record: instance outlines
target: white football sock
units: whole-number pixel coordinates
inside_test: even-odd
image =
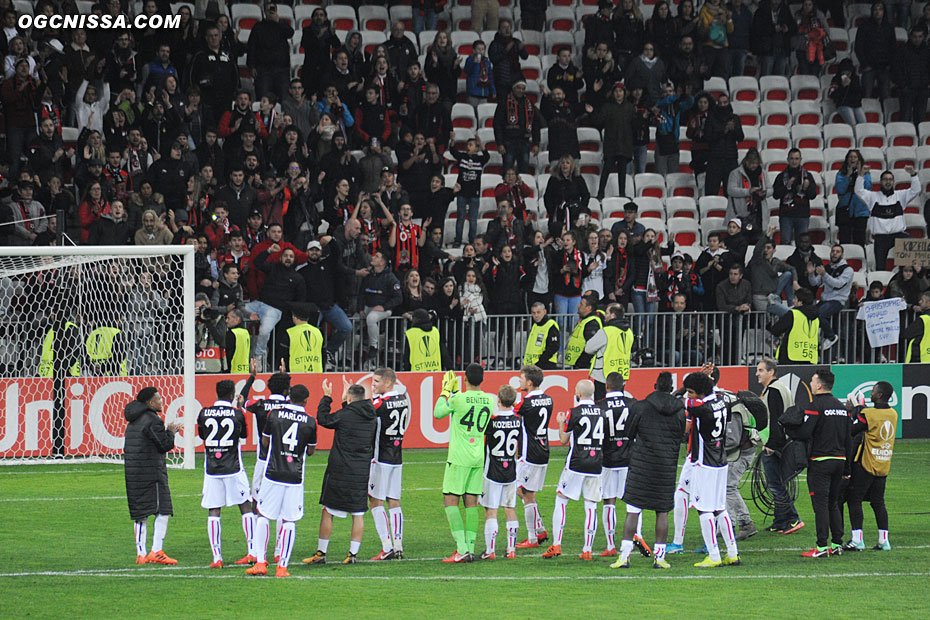
[[[720,560],[720,554],[716,536],[715,517],[711,511],[704,513],[699,513],[699,517],[701,525],[702,534],[704,542],[711,560],[716,562]]]
[[[357,555],[360,549],[361,541],[350,540],[350,544],[349,551],[351,555]]]
[[[853,529],[851,532],[852,538],[853,543],[863,543],[863,532],[860,528],[859,530]]]
[[[537,534],[537,539],[539,534],[545,531],[545,526],[540,512],[538,508],[538,503],[534,504],[535,518],[535,526]]]
[[[382,543],[382,552],[387,553],[393,549],[390,532],[390,525],[387,513],[383,506],[376,506],[371,508],[371,514],[375,525],[376,531]]]
[[[728,557],[736,557],[738,554],[737,544],[735,539],[735,535],[731,518],[727,510],[724,510],[717,516],[716,523],[718,529],[723,535],[727,550]]]
[[[602,509],[603,517],[603,525],[607,543],[607,549],[611,549],[615,548],[615,539],[614,541],[616,522],[616,505],[604,504]]]
[[[519,520],[506,521],[507,535],[507,552],[514,552],[519,529]]]
[[[553,545],[561,545],[565,522],[568,499],[560,495],[557,495],[555,503],[553,518]]]
[[[488,518],[485,523],[485,530],[486,554],[494,553],[496,545],[496,537],[499,531],[499,524],[497,518],[492,519]]]
[[[324,553],[324,554],[327,553],[328,549],[329,539],[320,539],[322,538],[318,539],[318,550]]]
[[[399,551],[403,549],[403,524],[404,520],[403,516],[402,507],[389,508],[390,519],[393,527],[393,545],[394,549]]]
[[[530,542],[537,542],[537,527],[538,509],[536,503],[524,503],[524,519],[527,530],[527,540]]]
[[[276,534],[275,538],[276,544],[275,546],[274,557],[280,557],[282,550],[282,540],[281,536],[283,523],[281,520],[276,520]]]
[[[628,560],[633,549],[633,540],[621,540],[620,555],[620,561],[624,562]]]
[[[222,561],[221,542],[221,518],[218,516],[208,516],[207,525],[208,537],[212,552],[214,562]]]
[[[643,514],[641,511],[638,515],[636,532],[636,536],[637,536],[642,539],[642,532]]]
[[[147,538],[147,518],[134,522],[134,530],[137,552],[137,556],[146,556],[147,554],[146,546]]]
[[[270,534],[270,521],[266,518],[262,516],[258,516],[256,523],[256,527],[255,534],[253,538],[253,545],[255,550],[256,560],[259,563],[265,563],[267,560],[267,546]]]
[[[154,552],[162,551],[164,539],[166,535],[169,519],[169,515],[158,514],[155,518],[154,527],[152,550]]]
[[[584,500],[585,516],[585,537],[584,541],[583,552],[588,552],[592,550],[597,526],[597,503],[588,500]]]
[[[281,537],[282,539],[281,554],[277,564],[280,567],[287,567],[293,549],[295,536],[295,522],[287,522],[282,525]]]
[[[673,543],[677,545],[683,545],[686,524],[688,516],[688,503],[689,495],[680,489],[676,489],[674,496],[674,528]]]
[[[666,543],[655,543],[653,549],[655,558],[661,559],[665,557],[666,551]]]
[[[254,549],[255,525],[255,513],[249,512],[242,515],[242,526],[247,545],[247,554],[253,556],[255,555]]]
[[[878,540],[879,544],[882,544],[888,542],[888,538],[889,534],[888,530],[878,529]]]

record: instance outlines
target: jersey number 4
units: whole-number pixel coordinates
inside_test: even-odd
[[[293,422],[282,436],[281,442],[288,446],[290,452],[294,452],[298,443],[297,433],[298,433],[298,422]]]
[[[512,458],[516,455],[518,444],[519,429],[515,429],[508,431],[502,430],[498,430],[493,433],[493,439],[497,444],[491,449],[491,455],[498,458]]]
[[[624,406],[616,420],[614,419],[615,413],[613,409],[607,409],[605,413],[608,419],[610,427],[613,431],[613,436],[621,436],[625,428],[625,424],[629,415],[629,409]]]
[[[487,407],[482,407],[478,413],[476,420],[475,415],[475,408],[473,405],[467,412],[460,421],[461,425],[466,426],[470,433],[477,424],[477,430],[483,434],[491,418],[491,410]]]
[[[219,447],[223,448],[230,447],[235,444],[231,438],[235,430],[235,421],[230,418],[224,418],[219,422],[214,418],[207,418],[204,423],[209,431],[208,435],[204,442],[204,447],[215,448]],[[226,432],[221,439],[217,440],[217,436],[221,425]]]
[[[604,437],[604,418],[600,417],[596,418],[593,423],[591,417],[580,417],[579,424],[581,428],[581,432],[577,440],[578,445],[592,445],[592,438],[598,444],[602,444]]]

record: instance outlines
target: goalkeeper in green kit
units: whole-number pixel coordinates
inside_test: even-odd
[[[477,500],[483,491],[484,434],[496,407],[496,397],[480,390],[484,372],[480,365],[472,363],[465,370],[465,392],[459,392],[458,381],[453,371],[449,371],[444,375],[440,397],[435,406],[434,417],[440,419],[451,415],[449,448],[443,483],[444,504],[452,535],[456,544],[456,552],[442,561],[446,563],[465,563],[473,560],[479,523]],[[464,523],[459,508],[459,498],[464,496],[465,514]]]

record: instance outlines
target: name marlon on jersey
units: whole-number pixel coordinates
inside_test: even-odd
[[[279,418],[293,421],[298,422],[302,422],[306,423],[309,422],[309,415],[305,413],[302,413],[284,410],[278,410],[277,414]]]

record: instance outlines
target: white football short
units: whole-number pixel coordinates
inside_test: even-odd
[[[298,521],[303,517],[304,509],[304,484],[286,484],[266,479],[262,481],[258,499],[258,510],[261,515],[271,520]]]
[[[726,507],[726,490],[728,470],[728,466],[718,467],[710,467],[698,464],[693,464],[691,478],[690,507],[702,512],[723,511]]]
[[[583,496],[585,500],[596,502],[600,502],[602,498],[601,479],[601,475],[585,475],[568,469],[564,469],[560,477],[558,485],[558,492],[569,499],[577,501]]]
[[[489,509],[508,508],[514,508],[516,505],[516,498],[517,482],[501,483],[489,480],[485,477],[483,485],[483,493],[479,501],[482,506]]]
[[[692,479],[693,465],[689,457],[686,456],[685,460],[682,466],[678,482],[677,489],[686,493],[690,493]]]
[[[612,499],[621,499],[623,496],[628,473],[628,467],[621,467],[619,468],[606,468],[602,469],[601,480],[602,494],[603,500]]]
[[[370,466],[369,487],[368,496],[378,500],[383,501],[389,498],[396,500],[401,499],[402,485],[402,469],[403,465],[386,464],[374,462]]]
[[[322,508],[327,512],[333,517],[342,519],[347,518],[350,514],[353,516],[360,516],[365,514],[365,511],[353,512],[349,512],[341,510],[335,509],[325,506]]]
[[[241,469],[238,473],[226,476],[217,476],[205,475],[203,484],[201,508],[212,509],[233,506],[237,506],[251,499],[248,477]]]
[[[538,492],[542,490],[544,486],[548,465],[530,463],[523,460],[518,460],[516,473],[518,486],[529,492]]]
[[[257,501],[262,482],[267,466],[267,460],[263,460],[257,459],[253,471],[251,492],[253,500]]]

